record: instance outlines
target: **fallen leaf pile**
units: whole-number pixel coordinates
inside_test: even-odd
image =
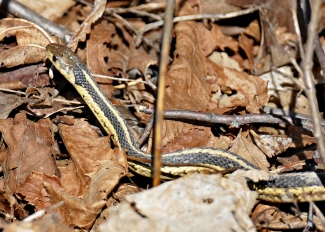
[[[239,155],[262,170],[249,172],[237,171],[228,179],[219,174],[210,175],[199,173],[166,182],[152,189],[151,180],[129,171],[126,150],[115,147],[85,103],[71,85],[54,69],[46,58],[45,47],[51,43],[66,44],[84,61],[105,94],[116,105],[131,127],[136,138],[140,137],[151,116],[141,111],[141,106],[155,108],[159,67],[166,1],[58,1],[33,1],[18,1],[45,18],[34,22],[5,13],[0,21],[0,186],[0,227],[5,231],[231,231],[273,231],[305,228],[309,222],[304,203],[300,211],[287,205],[280,206],[257,200],[257,193],[247,188],[246,179],[264,180],[268,172],[302,171],[312,166],[316,144],[312,132],[297,125],[247,123],[241,126],[209,123],[184,118],[164,120],[162,126],[162,152],[166,153],[197,147],[208,147],[228,150]],[[311,123],[308,100],[303,92],[303,78],[297,68],[301,59],[298,46],[299,37],[293,16],[301,7],[292,1],[205,0],[197,1],[177,1],[174,8],[174,20],[164,100],[164,110],[191,111],[228,116],[261,114],[268,107],[278,108],[285,112],[291,111]],[[320,67],[316,60],[313,70],[316,83],[324,83]],[[321,215],[315,215],[313,221],[316,231],[325,231]],[[324,15],[322,11],[317,29],[323,46]],[[152,135],[146,139],[142,150],[152,154]],[[306,24],[300,27],[303,42],[308,37]],[[323,88],[318,87],[319,103],[324,102]],[[303,16],[298,14],[299,22],[303,23]],[[322,113],[325,106],[319,106]]]

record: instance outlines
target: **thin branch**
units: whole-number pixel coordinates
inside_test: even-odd
[[[314,0],[313,5],[311,21],[308,27],[308,36],[306,44],[306,50],[305,57],[302,62],[302,67],[304,75],[305,87],[306,85],[305,93],[308,99],[310,109],[313,122],[313,126],[314,130],[313,132],[322,161],[325,162],[325,146],[324,139],[321,127],[320,118],[320,114],[318,109],[318,105],[316,96],[316,92],[314,84],[314,79],[312,75],[313,59],[314,50],[315,44],[315,40],[317,33],[317,27],[319,12],[321,4],[321,0]]]
[[[16,17],[22,18],[32,22],[38,25],[51,34],[59,36],[63,41],[66,41],[66,36],[68,35],[72,35],[73,33],[67,28],[61,25],[52,22],[40,15],[36,12],[24,5],[14,0],[7,1],[1,0],[0,1],[0,7],[9,13],[15,16]]]
[[[151,18],[156,21],[161,20],[163,19],[159,16],[160,15],[150,13],[143,11],[127,8],[108,8],[110,9],[106,9],[105,12],[107,14],[114,14],[112,13],[120,14],[131,13],[138,16],[142,17],[146,17]]]
[[[153,186],[159,186],[161,179],[161,169],[162,163],[161,159],[162,147],[162,127],[164,115],[164,103],[165,83],[165,79],[167,72],[169,61],[169,56],[171,44],[171,40],[173,25],[173,19],[175,0],[167,0],[165,15],[164,25],[162,39],[162,45],[160,61],[159,67],[158,88],[157,94],[156,109],[155,120],[154,143],[154,148],[153,171]]]
[[[150,134],[153,127],[154,119],[154,114],[152,114],[149,121],[146,126],[142,134],[138,140],[137,143],[138,147],[141,147],[147,138]]]
[[[308,130],[313,131],[313,127],[312,120],[308,116],[299,114],[293,115],[278,115],[281,113],[271,115],[269,114],[259,114],[237,115],[219,115],[211,113],[205,113],[183,110],[170,110],[164,112],[164,117],[167,119],[183,119],[199,121],[201,122],[216,123],[231,125],[232,127],[237,128],[242,125],[246,124],[259,123],[276,124],[283,123],[287,125],[291,125],[300,126]],[[155,111],[152,109],[140,109],[140,111],[146,113],[151,114]],[[325,120],[320,128],[325,135]]]
[[[315,51],[321,68],[323,72],[323,78],[325,78],[325,54],[323,49],[318,35],[317,35],[315,39]]]

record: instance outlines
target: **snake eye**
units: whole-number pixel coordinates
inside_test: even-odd
[[[57,58],[54,54],[52,57],[53,62],[56,62],[57,60]]]

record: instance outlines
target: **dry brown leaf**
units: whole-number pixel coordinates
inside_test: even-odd
[[[105,161],[99,166],[97,171],[92,175],[92,179],[87,190],[82,198],[82,200],[65,192],[57,188],[55,188],[50,184],[46,182],[44,184],[50,196],[53,203],[55,204],[63,200],[64,205],[59,207],[58,210],[65,224],[71,226],[73,225],[79,228],[89,229],[106,203],[105,199],[116,186],[121,178],[126,175],[127,171],[122,165],[117,165],[110,161]]]
[[[12,192],[8,191],[1,191],[0,194],[0,210],[4,213],[7,218],[5,219],[10,220],[16,218],[22,219],[28,216],[28,212],[24,209],[22,205],[18,204],[17,199],[13,196]]]
[[[112,71],[114,70],[118,70],[125,75],[128,60],[128,54],[129,52],[127,46],[123,42],[123,41],[118,35],[114,24],[108,22],[104,20],[102,20],[94,26],[87,42],[87,64],[91,71],[93,73],[105,75],[116,75],[120,74]]]
[[[293,126],[289,126],[287,131],[287,135],[291,137],[293,141],[293,147],[298,148],[305,147],[309,145],[314,144],[316,143],[315,139],[313,135],[309,130],[299,127]]]
[[[73,176],[74,183],[72,187],[67,176],[64,183],[71,185],[69,187],[69,192],[76,193],[78,188],[77,196],[83,195],[91,180],[91,174],[97,171],[101,163],[101,162],[110,160],[114,162],[116,166],[121,165],[127,169],[127,162],[125,152],[126,151],[117,149],[111,150],[110,137],[99,137],[95,130],[91,128],[89,124],[81,119],[75,120],[75,124],[71,126],[60,124],[59,127],[60,134],[74,164],[70,168],[66,174]],[[77,175],[77,182],[72,172],[75,168]]]
[[[11,94],[7,94],[0,91],[0,119],[6,119],[12,110],[21,105],[24,103],[24,100],[20,97],[16,95]]]
[[[23,45],[17,46],[8,50],[4,51],[0,53],[0,61],[1,59],[0,67],[10,68],[16,66],[30,64],[35,63],[46,60],[45,48],[38,45],[30,44],[28,45]]]
[[[0,22],[0,40],[9,37],[14,36],[18,46],[11,48],[0,53],[1,67],[14,67],[20,65],[35,63],[46,60],[46,56],[44,48],[47,44],[55,42],[42,28],[32,23],[25,20],[9,18],[7,19],[2,19]]]
[[[96,202],[94,205],[89,206],[84,204],[82,200],[74,196],[67,194],[67,193],[55,188],[50,184],[45,182],[44,185],[52,200],[53,204],[63,201],[65,205],[58,207],[57,211],[60,213],[64,224],[72,227],[76,226],[80,228],[88,228],[91,226],[104,205],[105,205],[105,201]]]
[[[65,192],[71,195],[78,196],[82,193],[85,191],[80,189],[82,188],[86,188],[87,184],[87,183],[84,182],[87,181],[83,178],[79,178],[75,164],[72,160],[69,160],[67,166],[65,167],[58,167],[60,171],[61,175],[60,179]]]
[[[130,54],[129,61],[128,65],[127,70],[136,69],[138,69],[144,78],[147,73],[148,68],[151,66],[158,66],[158,58],[157,58],[155,53],[151,52],[152,53],[148,53],[143,47],[136,48],[132,43],[130,50]]]
[[[246,107],[247,112],[254,113],[259,113],[261,109],[268,101],[269,97],[268,95],[267,82],[256,76],[249,75],[244,72],[240,72],[233,69],[227,68],[211,62],[211,64],[213,67],[213,73],[209,73],[210,75],[214,75],[218,78],[217,80],[219,85],[223,88],[229,88],[237,93],[230,96],[224,95],[224,98],[220,100],[219,105],[223,107],[239,107],[237,106]]]
[[[267,205],[259,203],[254,210],[251,217],[257,229],[260,230],[263,228],[266,229],[279,231],[286,230],[302,229],[306,227],[307,223],[308,217],[306,213],[302,213],[299,215],[295,215],[282,211],[278,208],[274,206]],[[313,215],[313,222],[317,230],[321,231],[325,231],[325,228],[319,217]]]
[[[125,176],[129,172],[126,168],[121,165],[117,165],[110,161],[106,161],[101,164],[98,170],[95,174],[91,176],[92,178],[89,188],[86,192],[83,197],[83,202],[88,205],[92,205],[101,200],[105,200],[107,197],[118,184],[121,178]]]
[[[71,39],[68,46],[69,47],[70,47],[74,52],[78,44],[78,42],[82,42],[86,40],[86,35],[90,33],[91,29],[91,25],[94,23],[101,17],[105,10],[106,4],[106,0],[95,0],[94,3],[94,7],[92,12],[85,20],[81,25],[80,27],[73,37]]]
[[[230,151],[241,156],[241,157],[245,159],[254,165],[262,169],[263,170],[267,170],[270,165],[266,158],[264,153],[256,146],[250,141],[246,138],[239,134],[233,144],[233,146],[228,150]]]
[[[144,192],[139,193],[126,196],[126,201],[116,206],[109,209],[109,216],[106,222],[100,226],[100,231],[128,231],[131,227],[133,231],[215,231],[216,227],[220,231],[254,231],[254,229],[248,215],[251,209],[254,205],[257,194],[249,190],[247,186],[229,180],[218,175],[193,174],[188,176],[183,177],[171,182],[165,183],[157,187]]]
[[[286,172],[297,170],[301,170],[305,169],[312,170],[312,165],[316,164],[313,156],[315,152],[315,148],[311,147],[310,150],[305,150],[294,154],[289,157],[277,157],[277,161],[283,165],[279,165],[276,169],[277,173]],[[317,169],[320,170],[324,170],[324,165],[319,163]]]
[[[174,32],[176,36],[176,49],[174,53],[174,60],[167,74],[166,83],[165,108],[170,110],[177,109],[184,109],[196,111],[205,111],[210,97],[209,95],[210,90],[205,80],[206,71],[205,58],[199,43],[199,36],[195,22],[185,21],[175,25]],[[164,136],[163,145],[169,144],[169,148],[167,148],[162,152],[181,149],[188,147],[193,147],[196,145],[202,146],[211,134],[211,131],[206,128],[174,121],[164,121],[163,132]],[[185,2],[181,9],[176,11],[178,15],[196,14],[195,8],[191,8],[189,2]],[[181,139],[184,141],[177,141]]]
[[[0,87],[2,88],[19,90],[17,89],[26,89],[28,86],[41,87],[45,86],[50,85],[50,80],[49,75],[45,72],[47,72],[47,68],[44,67],[43,64],[37,64],[35,65],[31,65],[21,68],[16,69],[11,71],[7,70],[4,72],[0,73]]]
[[[253,46],[254,44],[254,40],[246,35],[247,34],[242,33],[240,37],[239,38],[239,46],[242,48],[246,55],[248,59],[248,66],[246,65],[241,65],[243,66],[247,69],[251,71],[253,67],[254,63],[254,56],[253,52],[254,52]]]
[[[245,5],[245,7],[257,6],[261,7],[260,16],[263,33],[264,37],[261,41],[259,54],[256,59],[253,72],[257,75],[264,73],[271,70],[272,65],[278,66],[282,66],[290,62],[290,57],[295,57],[295,48],[287,45],[290,43],[296,43],[297,37],[296,38],[292,14],[292,2],[288,0],[282,1],[270,1],[230,0],[228,2],[236,6],[241,6]],[[286,49],[291,55],[289,56],[284,50]]]
[[[294,142],[293,144],[293,139],[285,135],[280,136],[268,135],[257,135],[254,131],[250,130],[252,137],[253,140],[258,147],[270,158],[284,152],[289,148],[295,147]]]
[[[52,175],[56,175],[58,172],[51,151],[51,147],[47,146],[45,141],[52,136],[53,135],[46,136],[45,140],[38,134],[35,128],[35,124],[43,123],[42,120],[36,123],[27,119],[25,113],[19,113],[12,119],[0,120],[0,127],[4,140],[8,147],[8,156],[3,166],[6,188],[9,188],[13,192],[15,192],[16,187],[23,183],[28,175],[33,171],[37,171]]]
[[[39,26],[29,21],[21,19],[15,18],[7,18],[0,20],[0,40],[2,40],[7,37],[10,36],[15,36],[18,45],[34,44],[37,45],[44,47],[49,43],[53,43],[56,42],[53,38],[49,36],[47,32],[45,31]]]
[[[261,31],[260,26],[258,20],[255,20],[251,22],[248,27],[246,27],[243,31],[243,33],[253,38],[256,42],[260,42],[261,38]]]
[[[202,24],[204,23],[198,23],[198,29],[200,40],[201,45],[202,43],[202,47],[205,56],[209,56],[213,51],[220,49],[221,51],[225,51],[226,48],[228,48],[237,54],[239,47],[238,41],[229,36],[224,35],[218,25],[214,24],[211,25],[212,28],[209,30]]]
[[[34,172],[27,176],[27,177],[24,183],[23,183],[17,187],[16,192],[20,198],[28,202],[28,204],[35,206],[36,211],[38,211],[46,208],[52,206],[52,202],[49,195],[46,191],[44,186],[43,185],[44,182],[51,183],[52,186],[55,186],[55,188],[63,190],[63,188],[59,179],[57,176],[52,176],[39,172]]]

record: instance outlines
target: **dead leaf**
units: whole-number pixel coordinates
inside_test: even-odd
[[[1,72],[0,75],[1,82],[0,83],[1,88],[12,89],[17,90],[21,89],[25,89],[30,86],[37,87],[41,87],[45,86],[50,85],[50,80],[49,75],[45,72],[47,72],[47,68],[42,65],[44,64],[39,64],[35,65],[30,65],[22,68],[18,68],[14,70],[10,71],[11,70],[6,70],[5,72]]]
[[[89,188],[83,197],[84,202],[88,205],[92,205],[98,201],[103,200],[105,200],[107,197],[117,185],[120,179],[125,176],[129,172],[121,165],[119,165],[119,166],[114,163],[110,161],[107,161],[102,163],[98,170],[92,177]]]
[[[15,18],[7,18],[0,20],[0,40],[2,40],[7,37],[10,36],[15,36],[16,38],[17,44],[22,46],[23,45],[31,44],[38,45],[41,47],[45,47],[48,43],[52,43],[56,42],[53,38],[49,36],[47,32],[46,32],[39,26],[29,21],[21,19]]]
[[[106,0],[95,0],[94,3],[94,7],[92,12],[85,20],[80,27],[78,31],[75,32],[75,34],[69,43],[69,46],[67,47],[71,48],[72,51],[75,51],[77,46],[80,41],[82,42],[86,40],[86,35],[89,34],[89,33],[91,29],[91,25],[97,21],[102,15],[104,13],[106,4]]]
[[[252,137],[253,140],[258,147],[270,158],[284,152],[289,148],[297,147],[294,144],[293,139],[285,135],[280,136],[266,135],[257,135],[254,131],[250,130]]]
[[[209,31],[202,23],[198,23],[197,25],[201,44],[202,44],[202,48],[205,56],[209,56],[213,51],[220,49],[221,51],[225,51],[226,47],[234,52],[238,52],[239,46],[239,44],[236,40],[229,36],[224,35],[221,30],[219,26],[215,24],[211,24],[211,28]]]
[[[121,166],[117,166],[113,162],[109,161],[103,163],[93,175],[89,187],[82,198],[80,199],[56,188],[49,183],[44,183],[53,203],[55,204],[63,200],[64,205],[59,207],[58,210],[65,224],[71,226],[75,226],[79,228],[89,229],[106,203],[105,199],[106,199],[108,194],[112,191],[119,181],[127,172],[127,170]]]
[[[260,150],[250,141],[246,138],[239,134],[234,142],[232,146],[229,150],[230,151],[241,156],[243,158],[250,162],[252,164],[262,169],[263,170],[267,170],[270,165],[266,158],[264,153]]]
[[[205,111],[210,97],[209,96],[210,90],[204,78],[206,74],[204,54],[199,43],[199,36],[196,24],[195,22],[186,21],[175,24],[174,32],[176,36],[176,49],[174,53],[174,60],[167,74],[166,80],[165,109],[173,110],[174,109],[184,109],[196,111]],[[165,148],[163,152],[167,152],[172,150],[176,150],[186,148],[189,144],[192,148],[196,145],[203,145],[209,136],[211,136],[210,131],[203,127],[195,126],[174,121],[164,121],[163,132],[163,144],[165,147],[168,143],[169,147]],[[178,15],[193,14],[197,11],[191,8],[190,4],[187,1],[179,10]],[[181,139],[184,141],[177,141]]]
[[[59,179],[57,176],[52,176],[39,172],[34,172],[27,176],[25,182],[18,186],[16,190],[16,194],[18,194],[20,198],[28,202],[28,204],[35,206],[36,211],[38,211],[46,208],[52,206],[52,202],[49,195],[46,191],[45,187],[43,185],[44,182],[51,183],[51,185],[58,189],[63,190],[63,188]]]
[[[45,182],[44,185],[51,198],[53,203],[55,204],[63,200],[64,204],[57,209],[61,216],[64,224],[68,225],[68,226],[72,227],[76,226],[80,228],[89,228],[92,224],[95,219],[100,212],[102,208],[105,204],[105,201],[96,202],[96,204],[89,206],[84,204],[81,200],[74,196],[67,194],[67,193],[55,188],[50,184]]]
[[[217,83],[223,88],[229,88],[232,90],[236,91],[236,93],[226,97],[223,101],[221,99],[219,104],[220,108],[225,107],[237,107],[239,106],[246,107],[246,110],[251,113],[259,113],[261,108],[268,102],[269,97],[268,95],[267,82],[263,80],[256,76],[249,75],[244,72],[240,72],[233,69],[227,68],[214,63],[210,63],[213,67],[213,73],[209,73],[210,75],[214,75],[218,78]]]
[[[17,46],[6,51],[1,52],[0,54],[1,64],[0,62],[0,67],[11,68],[19,65],[23,65],[36,63],[42,61],[46,60],[46,56],[44,47],[41,47],[37,45],[33,45],[32,44],[28,45],[25,45]]]
[[[7,94],[0,91],[0,119],[6,119],[11,112],[12,110],[21,105],[24,103],[24,100],[20,97],[16,95],[11,94]]]
[[[1,191],[0,194],[0,209],[4,214],[4,215],[8,221],[13,219],[16,218],[22,219],[28,216],[28,212],[18,203],[16,198],[12,195],[12,192],[8,191]]]
[[[273,230],[287,230],[302,229],[306,227],[308,219],[306,213],[301,213],[297,215],[283,211],[279,208],[275,206],[266,205],[266,204],[259,203],[254,210],[251,217],[255,225],[258,230],[266,229]],[[325,228],[319,217],[313,215],[313,222],[315,225],[317,230],[323,231]]]
[[[74,175],[71,171],[75,170],[77,174],[77,180],[73,178],[75,181],[72,185],[68,178],[65,183],[69,185],[69,192],[77,193],[77,197],[83,195],[90,183],[92,178],[91,174],[97,171],[102,162],[111,160],[117,166],[122,165],[126,170],[128,166],[124,150],[116,149],[111,149],[110,138],[108,137],[99,137],[95,130],[91,128],[89,124],[80,118],[79,120],[75,120],[74,126],[70,126],[62,124],[59,125],[59,130],[64,143],[70,155],[71,159],[74,164],[70,167],[69,176]]]
[[[26,177],[33,171],[37,171],[52,175],[57,175],[58,173],[52,154],[51,149],[37,132],[35,128],[35,124],[42,123],[42,119],[40,122],[33,122],[27,119],[25,113],[20,113],[15,116],[14,120],[12,119],[0,120],[0,129],[5,142],[7,145],[9,150],[7,159],[3,164],[3,168],[5,180],[6,188],[9,188],[13,192],[15,192],[16,187],[25,182]]]

